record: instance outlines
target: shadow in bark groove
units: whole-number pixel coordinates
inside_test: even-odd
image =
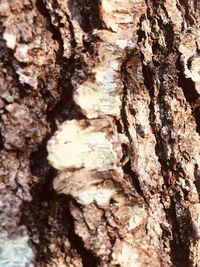
[[[195,24],[195,20],[191,13],[191,9],[189,8],[189,4],[190,6],[193,2],[194,4],[194,9],[196,5],[195,6],[195,1],[190,1],[192,2],[185,0],[180,0],[179,2],[183,9],[185,13],[184,16],[185,14],[185,19],[190,26],[193,26]]]
[[[0,132],[0,152],[2,150],[4,146],[3,147],[4,142],[3,141],[3,137],[1,131]]]
[[[39,179],[36,186],[32,189],[31,193],[33,198],[30,203],[24,202],[21,209],[22,214],[21,219],[21,224],[26,225],[30,235],[30,239],[32,243],[36,248],[37,253],[36,258],[36,263],[46,264],[51,262],[52,257],[55,257],[49,248],[51,244],[55,244],[56,248],[59,250],[58,253],[63,253],[66,255],[70,255],[70,251],[66,250],[64,242],[68,239],[71,246],[71,249],[79,254],[82,260],[84,267],[94,267],[97,265],[97,261],[90,251],[85,248],[82,240],[75,234],[74,227],[74,222],[69,210],[69,198],[63,195],[57,195],[53,189],[52,182],[57,172],[49,164],[47,160],[47,151],[46,146],[49,138],[57,128],[56,120],[61,123],[67,119],[81,119],[86,117],[81,112],[78,106],[73,102],[73,87],[70,80],[71,76],[74,74],[74,70],[78,68],[78,63],[81,67],[84,63],[79,61],[79,59],[75,59],[73,54],[71,58],[67,59],[63,57],[63,42],[59,30],[52,25],[50,16],[44,4],[41,0],[37,0],[37,5],[38,11],[47,19],[47,30],[53,33],[53,38],[57,40],[59,44],[59,49],[56,56],[56,61],[60,68],[58,88],[54,88],[59,90],[59,99],[56,104],[52,107],[49,105],[47,112],[47,120],[51,127],[51,132],[43,140],[36,151],[32,152],[30,156],[30,161],[31,173]],[[47,91],[43,96],[46,99],[50,98]],[[71,35],[73,39],[73,34],[71,31]],[[74,47],[76,44],[72,42]]]
[[[47,264],[51,262],[52,254],[49,248],[52,243],[60,252],[70,256],[71,250],[73,250],[77,252],[80,256],[82,260],[83,267],[97,267],[97,260],[92,254],[92,253],[85,248],[83,242],[80,237],[75,234],[74,227],[74,222],[69,210],[69,198],[64,195],[56,195],[52,187],[52,176],[54,176],[54,171],[50,170],[49,175],[47,180],[43,182],[34,189],[32,193],[34,199],[29,203],[24,203],[22,209],[21,224],[26,225],[30,236],[30,240],[36,248],[37,253],[36,258],[36,262],[40,264]],[[67,240],[69,240],[71,246],[70,251],[66,251],[64,243]]]
[[[131,51],[127,56],[127,57],[124,61],[121,67],[121,73],[123,84],[123,94],[121,112],[121,117],[122,125],[119,123],[117,123],[117,128],[119,132],[119,133],[124,132],[130,142],[130,144],[132,139],[129,130],[129,123],[126,112],[127,98],[127,94],[129,89],[127,85],[127,79],[128,75],[127,74],[126,65],[129,60],[129,56],[130,57],[137,51]],[[123,170],[125,174],[127,174],[131,181],[136,191],[144,200],[146,203],[146,200],[143,193],[137,174],[132,169],[130,155],[131,152],[129,148],[125,145],[122,146],[123,157],[125,158],[129,158],[128,162],[123,166]]]
[[[73,249],[80,255],[83,262],[83,266],[88,267],[93,267],[97,266],[96,259],[91,252],[84,248],[84,245],[81,239],[74,233],[74,222],[69,210],[69,198],[63,195],[57,195],[53,189],[52,182],[58,172],[50,166],[47,159],[47,148],[46,150],[47,143],[50,137],[49,133],[43,140],[36,151],[32,152],[30,156],[30,163],[31,173],[38,178],[38,184],[33,189],[31,193],[33,198],[30,203],[24,203],[21,209],[22,213],[21,220],[21,224],[26,225],[30,235],[31,240],[36,249],[37,253],[36,262],[44,264],[51,261],[52,254],[49,250],[49,245],[53,243],[57,244],[57,239],[61,239],[60,250],[67,255],[68,251],[64,251],[64,242],[65,238],[68,239]],[[60,105],[57,110],[56,106],[49,117],[49,122],[54,125],[56,117],[65,109],[65,105]],[[48,224],[49,220],[53,221],[52,225]],[[75,111],[74,115],[77,120],[77,114]],[[63,96],[61,96],[61,101],[63,101]],[[52,127],[52,131],[55,131],[54,127]],[[38,242],[34,241],[38,238]]]
[[[185,225],[185,229],[181,229],[180,227],[180,223],[178,221],[175,208],[176,204],[173,199],[172,199],[170,207],[166,212],[167,217],[172,226],[172,238],[173,238],[170,243],[171,248],[171,252],[170,255],[173,263],[175,267],[188,267],[190,266],[189,253],[189,236],[188,232],[190,231],[189,222],[189,215],[187,212],[182,216],[182,220],[184,219],[188,221]],[[186,241],[185,237],[186,238],[188,239]],[[182,235],[184,234],[185,236]]]
[[[36,6],[39,12],[46,20],[46,25],[45,25],[47,30],[51,32],[53,36],[52,35],[53,39],[57,41],[59,45],[59,47],[56,58],[59,59],[62,57],[63,53],[63,42],[59,29],[52,24],[51,21],[51,17],[44,3],[43,4],[43,0],[36,0]]]
[[[134,188],[140,196],[144,199],[145,203],[147,203],[147,200],[146,200],[141,187],[140,184],[137,174],[132,170],[131,165],[131,161],[129,160],[123,167],[123,169],[124,173],[128,175],[130,177],[132,184]]]
[[[151,127],[156,139],[156,147],[155,145],[156,154],[161,165],[163,173],[164,172],[165,172],[170,168],[168,160],[166,160],[166,155],[165,149],[163,145],[162,138],[160,132],[157,128],[155,121],[156,117],[155,116],[155,111],[154,104],[155,106],[154,99],[154,82],[153,82],[156,76],[153,70],[153,65],[151,66],[143,66],[143,69],[144,83],[147,88],[149,92],[150,98],[151,100],[149,106],[150,113],[149,114],[149,120]],[[164,179],[167,186],[168,186],[168,181],[165,179]]]
[[[98,263],[98,259],[92,254],[92,252],[84,247],[84,242],[83,242],[81,237],[80,237],[75,233],[74,224],[74,220],[70,212],[70,208],[69,205],[70,199],[68,198],[66,213],[65,220],[67,224],[68,220],[71,222],[69,226],[69,233],[68,237],[71,242],[72,245],[75,244],[75,248],[82,259],[83,267],[97,267]]]
[[[63,58],[63,41],[60,32],[59,28],[55,27],[51,22],[51,18],[46,7],[42,1],[43,0],[37,0],[36,6],[37,6],[39,12],[46,18],[47,22],[47,30],[53,33],[53,37],[59,44],[59,49],[56,56],[56,61],[60,68],[60,75],[58,87],[60,91],[60,99],[53,108],[50,105],[47,114],[47,118],[50,123],[52,128],[56,130],[55,120],[56,118],[61,122],[67,119],[80,119],[85,118],[80,109],[75,103],[73,99],[73,87],[70,80],[71,76],[73,76],[75,67],[78,63],[79,59],[75,59],[74,52],[69,59]],[[69,23],[70,27],[71,41],[72,50],[75,48],[76,44],[74,37],[73,28],[71,24]]]
[[[29,95],[32,90],[31,86],[30,86],[27,84],[22,84],[19,80],[19,76],[16,71],[16,65],[22,67],[23,69],[23,64],[25,63],[22,63],[15,58],[13,50],[7,47],[6,42],[7,41],[3,40],[3,28],[1,24],[0,27],[0,60],[2,61],[3,65],[3,66],[7,71],[10,77],[12,77],[12,81],[11,82],[14,88],[15,87],[16,87],[19,94],[19,96],[21,99]]]
[[[78,105],[74,102],[73,97],[73,91],[74,89],[71,83],[70,78],[69,76],[74,74],[74,69],[78,63],[78,59],[71,58],[66,62],[62,62],[61,65],[60,78],[58,87],[60,88],[60,99],[54,107],[47,112],[47,117],[51,124],[51,125],[55,131],[56,127],[55,122],[56,117],[61,123],[65,120],[70,120],[74,119],[78,120],[86,118],[84,114],[81,111]],[[68,76],[66,73],[66,68],[68,71]]]
[[[69,256],[70,252],[66,250],[64,243],[65,239],[70,241],[71,250],[75,250],[82,259],[83,267],[97,267],[97,260],[93,254],[85,248],[82,240],[79,236],[75,234],[73,217],[70,213],[69,204],[70,198],[64,195],[60,195],[56,194],[52,186],[52,182],[57,172],[48,163],[47,158],[46,143],[48,138],[47,136],[39,147],[37,151],[33,152],[30,157],[31,167],[32,174],[37,176],[40,180],[36,186],[33,189],[31,193],[33,198],[31,202],[24,202],[21,209],[22,213],[21,220],[21,224],[26,226],[29,232],[30,240],[37,251],[36,260],[37,263],[45,264],[50,263],[53,256],[49,248],[51,244],[54,244],[59,251]]]
[[[165,12],[166,11],[162,1],[146,1],[148,7],[147,12],[148,21],[149,19],[151,26],[151,31],[155,33],[155,37],[157,33],[154,27],[155,23],[159,25],[159,29],[165,37],[166,47],[158,45],[159,43],[158,38],[154,39],[152,47],[153,51],[153,57],[152,62],[147,65],[143,65],[143,71],[144,83],[148,90],[151,101],[149,107],[150,112],[149,119],[152,130],[156,140],[156,144],[155,151],[161,166],[162,173],[166,190],[165,194],[169,194],[168,189],[172,190],[173,194],[170,198],[171,202],[169,209],[165,209],[167,219],[172,228],[172,239],[170,242],[170,255],[173,266],[179,267],[183,266],[188,267],[190,266],[189,257],[189,236],[187,226],[188,228],[188,213],[178,213],[184,209],[180,202],[179,195],[174,192],[173,186],[170,182],[168,173],[172,171],[173,174],[173,165],[175,161],[173,150],[173,142],[171,145],[172,153],[169,157],[166,153],[166,141],[169,145],[169,141],[165,139],[162,135],[160,127],[168,126],[170,134],[170,123],[168,123],[166,114],[169,108],[164,97],[167,92],[170,92],[170,88],[174,86],[168,82],[167,78],[170,74],[176,78],[176,73],[172,67],[172,63],[168,59],[169,56],[176,58],[175,42],[173,28],[170,22],[168,24],[164,24],[160,14],[159,8]],[[161,115],[160,117],[161,121],[160,125],[156,125],[155,106],[158,104]],[[138,33],[138,41],[142,42],[145,37],[141,29]],[[169,234],[165,231],[167,235],[166,236],[169,240]],[[159,80],[158,84],[154,83]],[[162,192],[160,192],[161,196]]]
[[[200,168],[199,170],[200,166],[199,167],[197,163],[195,166],[194,177],[195,175],[195,183],[194,183],[196,187],[198,195],[199,201],[200,199]]]
[[[104,27],[103,23],[101,19],[100,10],[100,0],[70,0],[69,2],[68,0],[68,5],[69,9],[73,17],[74,9],[75,5],[76,7],[80,13],[81,19],[78,20],[80,26],[84,32],[90,32],[94,29],[103,29]]]
[[[180,60],[179,58],[177,64],[177,68],[179,75],[178,82],[178,86],[182,89],[186,99],[190,106],[193,112],[193,115],[195,119],[197,127],[196,126],[196,130],[200,135],[200,97],[195,88],[195,84],[190,78],[186,78],[184,75],[184,71],[181,65]]]
[[[170,196],[171,202],[169,209],[165,209],[166,217],[172,228],[172,239],[170,242],[170,249],[171,247],[170,254],[171,259],[174,267],[190,267],[189,258],[189,238],[187,226],[189,225],[188,218],[187,214],[182,214],[180,218],[177,218],[176,205],[179,207],[179,199],[178,195]],[[154,91],[154,82],[155,74],[153,70],[153,66],[145,66],[144,64],[143,69],[144,83],[149,91],[149,93],[151,100],[149,108],[150,110],[150,114],[149,119],[151,127],[156,139],[156,154],[160,163],[164,181],[167,189],[172,186],[169,182],[168,171],[172,170],[174,164],[173,159],[169,160],[167,158],[164,145],[165,139],[164,141],[160,133],[160,131],[155,124]],[[158,78],[162,81],[162,76]],[[161,94],[163,93],[162,91],[159,94],[162,98]],[[183,224],[183,219],[185,221]],[[160,90],[164,90],[160,88]],[[187,240],[187,242],[184,241]]]

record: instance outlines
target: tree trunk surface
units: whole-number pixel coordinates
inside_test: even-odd
[[[1,59],[0,88],[0,165],[0,267],[23,267],[27,266],[48,267],[170,267],[200,267],[200,63],[200,2],[196,0],[67,0],[0,0],[1,29],[0,54]]]

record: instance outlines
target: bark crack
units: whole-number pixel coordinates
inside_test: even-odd
[[[160,133],[160,128],[156,125],[154,109],[154,104],[155,106],[154,99],[155,99],[153,82],[154,80],[154,73],[152,69],[148,67],[144,66],[144,72],[145,84],[149,90],[151,98],[150,109],[150,123],[152,127],[153,132],[156,138],[156,153],[158,157],[161,167],[162,173],[166,188],[168,194],[170,195],[171,203],[169,208],[165,210],[168,221],[172,227],[172,231],[173,235],[172,239],[170,243],[171,249],[171,258],[174,266],[189,266],[189,244],[184,242],[182,238],[183,233],[180,233],[180,224],[177,220],[176,206],[179,205],[179,193],[171,194],[169,190],[173,190],[173,186],[170,181],[170,173],[173,172],[173,165],[174,163],[173,154],[170,160],[165,153],[166,149],[165,148],[165,141]],[[187,229],[183,229],[185,237],[189,236],[187,235]],[[165,113],[164,109],[162,113]],[[186,214],[184,217],[187,218]],[[159,100],[162,101],[162,99]],[[162,96],[157,96],[160,97]]]
[[[63,50],[64,52],[63,44],[63,40],[60,33],[59,28],[58,28],[52,24],[51,19],[51,17],[49,13],[47,8],[44,3],[43,0],[37,0],[36,2],[36,6],[41,15],[46,19],[47,23],[46,27],[48,28],[46,29],[52,33],[52,38],[56,40],[58,42],[59,46],[59,48],[56,57],[56,59],[59,63],[60,59],[62,62]]]
[[[49,106],[47,113],[47,120],[50,124],[51,130],[39,145],[38,150],[30,154],[31,173],[38,178],[37,184],[32,191],[33,200],[29,203],[24,202],[21,209],[22,213],[21,219],[21,223],[27,226],[31,238],[35,236],[38,232],[38,240],[31,240],[33,245],[37,248],[36,262],[49,262],[51,258],[51,253],[48,249],[48,245],[50,245],[53,239],[58,238],[61,236],[65,235],[71,243],[72,249],[76,251],[80,256],[84,267],[88,266],[93,267],[97,266],[96,258],[85,248],[82,240],[75,234],[74,227],[74,221],[69,210],[69,199],[65,196],[59,196],[54,192],[52,184],[53,179],[57,176],[57,172],[50,166],[47,160],[47,155],[46,146],[49,138],[57,128],[57,122],[61,123],[65,120],[78,119],[86,118],[85,117],[73,100],[73,88],[70,78],[74,75],[74,71],[77,66],[79,59],[75,59],[75,52],[76,44],[73,31],[73,27],[68,16],[66,15],[70,27],[71,39],[73,50],[72,56],[67,60],[63,55],[63,41],[58,27],[55,27],[51,22],[51,18],[47,8],[42,1],[38,0],[37,5],[38,10],[46,19],[48,23],[47,30],[53,33],[53,38],[57,40],[59,44],[59,49],[56,56],[56,61],[60,68],[60,77],[58,86],[60,93],[60,99],[53,107]],[[48,226],[48,221],[52,218],[57,222],[57,226]],[[48,236],[46,227],[52,227],[50,236]],[[60,249],[63,250],[64,244],[60,244]],[[66,68],[68,71],[68,75],[66,75]],[[70,252],[64,251],[67,255]],[[56,212],[60,210],[60,215]],[[47,213],[47,206],[49,210]]]
[[[177,62],[177,69],[179,74],[178,81],[178,86],[182,89],[186,99],[190,106],[192,110],[192,113],[195,119],[197,127],[196,126],[196,130],[200,135],[200,97],[196,90],[195,86],[195,82],[190,78],[186,78],[184,74],[184,70],[183,69],[179,58]]]
[[[127,100],[128,102],[127,95],[128,91],[126,77],[127,77],[126,72],[126,66],[128,59],[128,54],[127,57],[124,61],[121,68],[121,74],[123,85],[123,95],[122,100],[121,115],[121,119],[123,126],[123,130],[128,139],[131,145],[132,140],[131,136],[129,132],[129,121],[128,119],[126,110],[127,106]],[[138,178],[136,174],[132,169],[131,164],[131,158],[130,154],[131,152],[127,145],[123,145],[122,150],[125,159],[126,158],[127,159],[125,165],[123,166],[123,170],[125,174],[127,174],[130,178],[133,185],[133,186],[137,192],[144,200],[146,203],[146,200]]]
[[[5,40],[3,40],[3,28],[4,27],[0,26],[0,51],[1,49],[0,59],[2,60],[3,66],[8,72],[13,79],[12,80],[13,86],[16,86],[18,90],[19,95],[21,99],[29,95],[29,92],[32,91],[30,86],[27,84],[21,84],[20,79],[19,81],[19,76],[16,72],[16,65],[21,66],[23,66],[23,63],[19,62],[14,56],[13,50],[7,47]]]
[[[82,17],[80,25],[83,30],[83,31],[87,33],[92,32],[93,29],[103,29],[104,27],[102,19],[101,21],[100,8],[100,0],[74,0],[76,1],[71,1],[70,7],[73,3],[73,2],[77,3],[80,11],[81,17]]]
[[[60,32],[59,27],[55,27],[51,22],[51,17],[48,10],[44,4],[41,0],[37,0],[37,6],[39,11],[47,20],[50,25],[46,28],[53,33],[53,37],[58,41],[59,45],[59,49],[57,55],[56,61],[60,68],[60,77],[58,86],[60,93],[60,99],[53,108],[50,105],[47,114],[48,121],[49,121],[54,132],[57,128],[55,123],[57,119],[60,123],[67,119],[75,119],[73,118],[80,119],[85,118],[80,109],[75,103],[73,99],[73,87],[70,79],[74,75],[74,71],[79,59],[75,59],[75,53],[76,43],[73,30],[73,26],[70,20],[68,15],[66,13],[67,20],[69,24],[69,28],[71,36],[71,43],[73,50],[73,52],[70,58],[66,59],[63,55],[64,48],[63,47],[63,40]],[[66,69],[68,70],[68,74],[66,76]]]
[[[156,139],[156,154],[160,163],[165,186],[160,194],[167,194],[170,198],[170,204],[169,208],[165,209],[166,217],[172,228],[172,239],[170,242],[171,260],[175,266],[189,266],[189,244],[187,227],[189,223],[186,221],[183,224],[182,220],[187,220],[188,216],[187,212],[181,204],[181,197],[179,192],[176,193],[175,184],[171,183],[171,175],[176,177],[177,175],[174,165],[176,161],[174,154],[174,148],[173,141],[170,142],[171,130],[171,122],[167,115],[167,113],[169,108],[165,99],[170,90],[170,84],[166,85],[165,79],[167,74],[170,70],[170,63],[168,60],[171,54],[177,51],[173,51],[174,43],[174,34],[172,25],[168,23],[163,24],[163,20],[157,12],[158,8],[154,4],[150,7],[147,0],[149,11],[147,12],[148,18],[151,24],[151,29],[153,33],[156,30],[152,27],[157,20],[159,27],[158,34],[161,30],[165,38],[166,46],[160,46],[157,37],[153,42],[153,61],[147,65],[143,64],[143,68],[144,82],[149,92],[150,98],[151,99],[149,107],[150,111],[149,121]],[[166,136],[163,135],[162,131],[163,127],[168,130]],[[163,4],[159,3],[160,8],[166,13],[166,11]],[[159,110],[159,119],[156,115],[156,110]],[[177,217],[180,211],[182,211],[181,217]],[[152,8],[156,12],[152,13],[149,12]],[[170,148],[170,154],[167,153],[169,146]]]

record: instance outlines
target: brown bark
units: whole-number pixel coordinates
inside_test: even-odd
[[[97,1],[87,0],[0,0],[1,27],[0,126],[1,131],[0,210],[0,266],[39,266],[108,267],[180,266],[191,267],[200,266],[200,205],[199,201],[200,185],[200,54],[200,6],[197,0],[168,0],[162,1],[146,0],[101,0]]]

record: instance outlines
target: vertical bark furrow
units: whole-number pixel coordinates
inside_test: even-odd
[[[173,239],[170,243],[172,260],[175,266],[189,266],[191,263],[191,249],[194,249],[193,242],[190,237],[190,221],[188,207],[188,193],[176,183],[180,176],[187,179],[188,171],[185,171],[186,165],[180,157],[183,155],[179,147],[177,147],[177,140],[179,144],[179,134],[180,128],[176,126],[176,108],[173,104],[173,98],[178,96],[184,99],[179,92],[178,83],[178,70],[175,69],[178,56],[176,49],[179,47],[179,41],[176,35],[178,30],[174,22],[169,6],[166,1],[164,10],[162,10],[164,6],[160,4],[160,9],[154,9],[149,1],[149,9],[148,18],[151,24],[151,34],[154,33],[152,62],[148,63],[144,68],[144,74],[146,77],[146,84],[149,89],[151,100],[150,109],[152,113],[150,117],[151,125],[157,141],[157,154],[162,167],[162,171],[165,185],[162,195],[167,193],[170,197],[169,207],[165,210],[168,221],[172,228]],[[196,88],[191,90],[188,83],[183,83],[185,96],[187,99],[196,94],[197,95],[198,86],[196,81]],[[172,20],[168,23],[166,19],[163,24],[163,18],[166,11],[170,14],[166,18]],[[185,134],[189,138],[190,133],[186,132],[191,130],[189,124]],[[194,174],[189,174],[191,181],[194,181]],[[196,198],[195,188],[193,192],[193,197]],[[155,28],[156,20],[159,27]],[[195,128],[192,128],[195,135],[196,136]],[[181,110],[183,103],[180,102]],[[166,205],[166,198],[163,203]],[[194,121],[192,116],[190,120]],[[159,39],[164,36],[163,40]],[[181,81],[179,78],[179,86]],[[173,80],[169,77],[173,77]]]

